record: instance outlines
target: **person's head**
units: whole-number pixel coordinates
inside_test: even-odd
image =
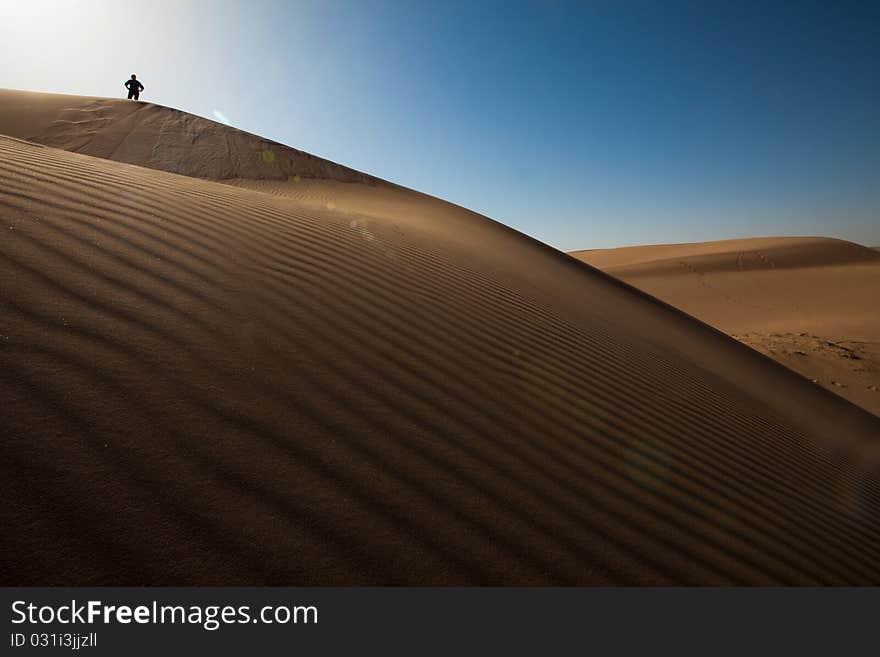
[[[131,79],[136,79],[136,75],[134,74],[132,74],[131,77]]]

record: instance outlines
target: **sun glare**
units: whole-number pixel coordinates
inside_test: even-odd
[[[3,34],[27,36],[32,39],[38,33],[69,31],[75,29],[80,25],[81,3],[77,0],[0,0],[0,23]]]
[[[74,8],[81,3],[79,0],[0,0],[0,11],[2,11],[4,16],[19,16],[23,18],[33,18],[40,19],[53,16],[59,12],[67,11]]]

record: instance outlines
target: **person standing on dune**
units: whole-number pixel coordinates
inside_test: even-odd
[[[144,86],[136,79],[136,75],[132,74],[130,79],[125,82],[124,85],[128,90],[128,99],[132,99],[139,100],[139,93],[144,90]]]

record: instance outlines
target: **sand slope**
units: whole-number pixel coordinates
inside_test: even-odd
[[[880,252],[838,239],[799,237],[736,240],[691,244],[650,246],[576,252],[572,254],[722,330],[838,394],[880,416],[880,317],[875,299],[880,298]]]
[[[66,150],[189,176],[214,179],[244,178],[286,180],[293,177],[330,179],[351,182],[378,182],[375,178],[297,150],[204,118],[147,102],[133,102],[110,99],[0,90],[0,123],[4,134]]]
[[[6,584],[459,584],[880,583],[880,420],[799,377],[724,335],[547,246],[462,208],[378,181],[250,179],[224,184],[0,137],[0,399],[0,475],[5,485],[0,571]],[[101,101],[123,121],[132,103]]]

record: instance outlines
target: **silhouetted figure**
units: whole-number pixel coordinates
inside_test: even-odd
[[[136,75],[132,74],[130,79],[125,82],[124,85],[128,90],[128,99],[134,98],[135,100],[139,99],[139,93],[144,90],[144,86],[136,79]]]

